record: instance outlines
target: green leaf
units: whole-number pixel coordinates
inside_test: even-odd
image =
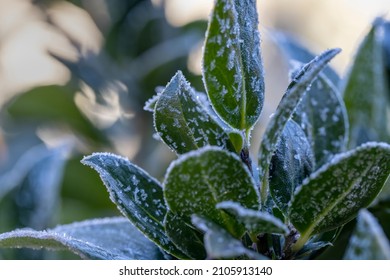
[[[271,162],[269,182],[270,192],[275,203],[285,216],[287,216],[288,209],[288,205],[296,188],[301,185],[304,179],[309,176],[313,168],[313,156],[310,144],[300,126],[292,120],[289,120],[286,125],[280,138],[277,145],[276,150]]]
[[[315,157],[315,164],[316,168],[327,162],[329,158],[333,155],[344,151],[348,140],[348,119],[344,103],[336,87],[339,83],[340,79],[334,70],[328,65],[324,69],[318,76],[299,104],[293,117],[296,122],[300,124],[302,128],[305,132],[312,146]],[[292,70],[296,69],[314,57],[314,55],[288,35],[280,32],[274,32],[273,36],[285,55],[291,59],[290,63]]]
[[[105,218],[85,221],[56,227],[45,231],[37,231],[30,229],[22,229],[0,234],[0,247],[5,248],[20,248],[22,247],[36,249],[68,250],[78,255],[84,259],[147,259],[151,260],[164,258],[156,245],[147,239],[125,218]]]
[[[317,241],[319,242],[310,242],[306,243],[300,251],[295,255],[295,259],[301,259],[311,257],[309,256],[319,250],[323,249],[329,246],[333,246],[331,242],[321,241]]]
[[[287,234],[289,231],[287,226],[283,222],[276,218],[272,215],[265,212],[261,212],[257,210],[249,209],[243,207],[238,203],[230,201],[223,201],[225,202],[218,203],[216,208],[225,210],[235,216],[238,221],[244,224],[246,229],[249,231],[251,236],[255,237],[260,234],[266,233],[283,234]]]
[[[388,98],[390,98],[390,21],[384,21],[382,25],[383,31],[383,38],[382,45],[384,58],[384,62],[385,72],[387,80],[387,90]]]
[[[89,166],[97,171],[108,190],[111,199],[117,206],[120,211],[142,232],[149,238],[168,252],[176,256],[181,256],[182,254],[169,239],[166,235],[163,223],[167,211],[163,196],[163,191],[159,182],[153,178],[143,170],[126,159],[119,156],[107,153],[95,153],[82,159],[82,163]]]
[[[313,83],[309,91],[305,94],[297,108],[293,118],[302,128],[307,136],[313,151],[315,160],[314,169],[317,169],[330,160],[335,155],[346,150],[348,139],[348,118],[344,103],[337,90],[325,76],[326,75],[320,73],[317,78]]]
[[[64,145],[52,149],[48,149],[43,145],[34,148],[34,153],[38,160],[33,160],[32,166],[22,178],[19,185],[16,181],[17,186],[14,193],[12,194],[15,205],[13,212],[14,217],[17,218],[18,227],[28,227],[37,230],[43,230],[53,223],[54,214],[58,211],[60,191],[66,161],[70,153],[71,145]],[[25,162],[24,165],[27,166],[30,164]],[[22,171],[17,169],[14,172]]]
[[[171,80],[160,95],[154,109],[154,122],[156,130],[163,141],[173,150],[180,154],[194,150],[207,145],[213,145],[222,147],[234,151],[234,149],[225,130],[208,111],[207,106],[207,97],[201,93],[196,93],[185,79],[180,70]]]
[[[390,260],[390,244],[383,230],[378,222],[372,214],[368,211],[363,209],[359,213],[357,220],[357,224],[355,229],[351,237],[347,248],[343,259],[358,260]]]
[[[17,97],[8,104],[7,108],[7,112],[15,119],[22,122],[29,122],[33,120],[43,122],[60,122],[68,124],[73,130],[87,138],[94,143],[98,141],[101,143],[107,143],[108,141],[104,135],[95,128],[92,124],[81,112],[73,101],[74,93],[66,87],[53,85],[49,86],[37,87]]]
[[[217,203],[229,200],[238,202],[245,207],[249,209],[259,209],[258,195],[255,188],[255,184],[248,169],[241,161],[237,155],[228,152],[216,147],[206,147],[199,150],[188,153],[182,156],[171,164],[166,175],[164,183],[164,195],[170,210],[174,213],[179,213],[185,216],[189,217],[193,214],[201,215],[213,221],[219,225],[225,228],[233,235],[239,237],[243,234],[244,228],[239,224],[229,215],[222,211],[215,208]]]
[[[191,220],[187,217],[183,217],[183,215],[175,214],[168,210],[165,220],[165,224],[166,232],[171,241],[182,251],[188,256],[193,259],[206,259],[206,254],[203,242],[203,234],[196,229],[191,223]]]
[[[382,190],[378,197],[378,202],[385,201],[383,202],[388,201],[390,204],[390,177],[385,184],[385,185]]]
[[[5,196],[23,183],[27,177],[34,177],[33,173],[38,173],[40,168],[38,168],[47,162],[53,160],[58,168],[59,173],[56,174],[60,177],[62,176],[63,165],[70,148],[68,145],[61,146],[53,149],[48,149],[43,143],[30,148],[22,154],[19,157],[15,163],[7,171],[0,175],[0,201]],[[10,152],[16,154],[16,150],[10,149]],[[54,173],[50,179],[57,179]],[[15,141],[17,144],[22,145],[16,141]],[[47,167],[42,168],[47,170]]]
[[[380,40],[381,27],[379,23],[374,23],[372,28],[361,44],[357,53],[343,89],[343,94],[349,118],[350,130],[349,147],[355,147],[365,142],[372,141],[389,141],[389,132],[387,124],[387,106],[388,102],[386,84],[386,79],[384,75],[384,67],[383,63],[384,59],[382,46]]]
[[[330,163],[325,165],[315,172],[310,175],[296,191],[292,200],[290,210],[290,220],[295,227],[301,234],[300,241],[297,247],[301,246],[312,234],[320,233],[334,229],[346,223],[355,217],[360,209],[368,206],[378,194],[381,190],[389,174],[390,168],[390,145],[379,143],[367,143],[351,151],[335,156]]]
[[[304,94],[321,71],[333,57],[339,53],[341,49],[333,49],[325,52],[315,58],[307,64],[303,66],[301,70],[297,73],[288,87],[286,92],[282,98],[273,116],[267,126],[260,146],[258,158],[259,168],[259,177],[263,182],[261,192],[262,203],[265,204],[268,197],[267,174],[273,154],[276,148],[278,140],[286,124],[293,114]]]
[[[241,130],[248,130],[255,124],[259,117],[263,106],[264,94],[264,83],[262,61],[260,51],[260,38],[258,30],[258,19],[255,0],[226,0],[222,1],[217,1],[210,19],[204,48],[203,67],[203,73],[206,89],[212,104],[216,111],[223,120],[234,128]]]
[[[211,221],[202,217],[193,214],[192,219],[192,223],[201,230],[205,232],[204,241],[205,246],[209,259],[224,259],[241,258],[242,256],[246,256],[251,259],[264,260],[268,258],[251,250],[245,247],[241,241],[237,239],[230,235],[227,231]]]
[[[154,113],[155,107],[161,95],[165,88],[163,87],[157,87],[155,90],[156,94],[146,101],[146,102],[143,108],[146,111]]]
[[[241,152],[244,146],[244,138],[242,134],[235,130],[232,130],[229,134],[229,138],[231,142],[234,147],[236,152],[239,153]]]

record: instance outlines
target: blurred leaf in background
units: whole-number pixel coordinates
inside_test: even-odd
[[[48,30],[64,39],[72,55],[63,54],[60,48],[46,48],[46,55],[69,69],[70,78],[58,83],[45,84],[0,94],[0,233],[14,228],[27,227],[39,230],[54,225],[95,217],[116,215],[117,213],[97,175],[91,170],[79,163],[82,155],[97,151],[115,152],[126,156],[159,178],[166,167],[161,159],[165,157],[166,165],[173,155],[153,138],[151,115],[142,110],[144,103],[155,94],[155,85],[163,86],[179,68],[197,88],[202,88],[200,79],[194,79],[195,75],[187,69],[188,55],[201,44],[207,23],[201,21],[190,23],[180,28],[171,26],[166,20],[163,1],[159,4],[147,0],[107,1],[52,1],[46,0],[15,4],[25,5],[23,11]],[[99,34],[96,46],[89,46],[80,40],[80,35],[71,30],[63,22],[64,15],[70,21],[78,22],[80,15],[92,22],[93,33]],[[0,252],[0,258],[56,258],[39,251],[16,250]],[[154,164],[156,157],[160,158],[159,165]],[[57,45],[62,48],[60,40]]]

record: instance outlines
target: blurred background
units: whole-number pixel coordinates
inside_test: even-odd
[[[204,91],[201,76],[202,47],[208,19],[213,4],[213,0],[35,0],[0,0],[0,233],[22,227],[30,227],[38,230],[57,225],[90,218],[119,215],[97,174],[89,168],[80,164],[81,157],[96,152],[111,152],[125,156],[161,181],[166,168],[175,155],[153,137],[152,115],[143,110],[144,103],[154,95],[157,87],[166,85],[177,70],[181,70],[197,91]],[[317,54],[328,48],[339,47],[344,51],[332,62],[336,72],[343,76],[361,38],[365,35],[374,19],[379,16],[390,17],[390,0],[264,0],[258,2],[266,78],[266,103],[259,126],[259,132],[275,108],[288,83],[288,64],[275,43],[273,36],[275,30],[286,32]],[[47,258],[47,252],[16,251],[0,251],[0,258]]]

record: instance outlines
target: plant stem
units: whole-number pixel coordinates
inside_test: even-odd
[[[295,253],[295,251],[293,251],[293,246],[297,241],[299,237],[299,235],[297,231],[293,226],[289,225],[290,231],[288,235],[286,236],[285,237],[285,242],[283,250],[283,259],[291,259],[294,257]]]
[[[292,251],[296,253],[297,252],[300,250],[301,250],[308,240],[310,236],[310,233],[304,233],[306,234],[302,234],[298,239],[295,244],[291,247]]]

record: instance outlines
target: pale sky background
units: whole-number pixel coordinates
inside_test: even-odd
[[[367,32],[373,20],[379,16],[390,18],[390,0],[260,0],[258,4],[263,58],[264,62],[266,87],[264,108],[258,124],[260,128],[265,126],[276,107],[287,86],[287,64],[268,36],[273,29],[283,29],[293,34],[316,54],[330,48],[340,47],[343,51],[331,62],[338,73],[343,76],[360,41]],[[60,63],[48,55],[48,50],[69,59],[77,59],[76,52],[65,37],[51,26],[45,23],[42,12],[31,4],[31,0],[0,0],[0,107],[14,95],[40,85],[57,84],[65,84],[70,78],[69,70]],[[52,7],[47,11],[57,25],[81,45],[83,52],[98,52],[102,44],[103,36],[88,14],[72,4],[64,3]],[[211,11],[214,0],[152,0],[155,5],[165,4],[168,21],[177,27],[197,19],[207,19]],[[201,57],[201,44],[189,58],[189,68],[196,73],[200,73]],[[119,152],[130,157],[140,143],[134,140],[132,145],[128,145],[128,138],[125,146],[117,139]],[[86,5],[104,5],[104,0],[81,0]],[[110,19],[103,8],[97,12],[109,26]],[[116,118],[115,111],[105,113],[107,117]],[[255,129],[252,139],[261,139],[254,134],[262,132]],[[131,147],[132,151],[122,150],[119,147]],[[259,143],[252,143],[254,147],[259,147]]]
[[[258,1],[260,21],[260,29],[263,34],[264,48],[267,44],[267,32],[273,28],[285,28],[294,33],[313,50],[318,53],[328,48],[339,47],[343,49],[343,53],[335,60],[334,65],[340,73],[344,72],[357,45],[361,38],[366,32],[371,22],[378,16],[385,16],[389,18],[390,10],[390,0],[266,0]],[[55,50],[69,57],[76,55],[65,38],[43,23],[42,16],[38,11],[33,9],[29,0],[0,0],[0,100],[12,94],[40,84],[65,83],[69,78],[69,72],[64,66],[51,58],[46,53],[47,49]],[[52,8],[50,12],[58,24],[79,40],[85,50],[98,50],[101,44],[102,36],[88,15],[78,8],[70,4],[63,4]],[[166,0],[168,18],[171,23],[178,26],[190,21],[201,18],[208,19],[214,0]],[[199,70],[201,52],[193,57],[191,68],[195,71]],[[152,0],[157,5],[161,4],[163,0]]]

